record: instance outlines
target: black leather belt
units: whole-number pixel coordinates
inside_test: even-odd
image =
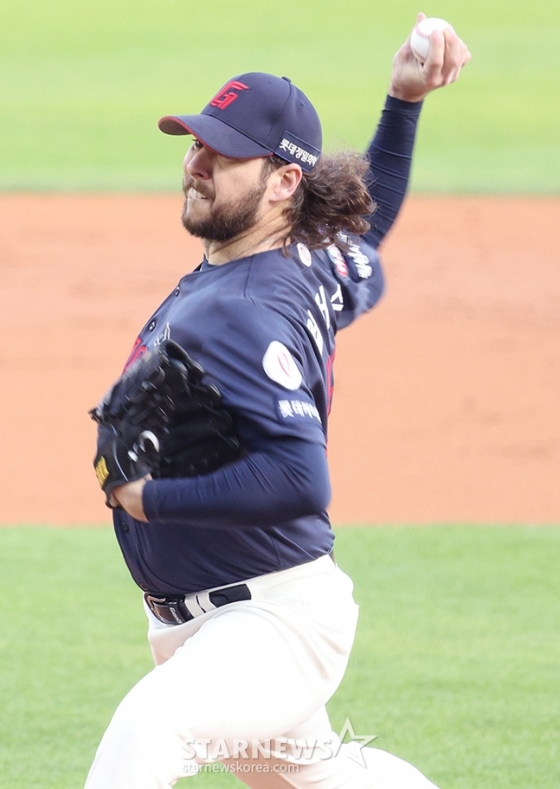
[[[213,591],[185,596],[158,596],[147,593],[143,596],[149,608],[158,620],[166,624],[183,624],[193,619],[199,614],[230,603],[251,599],[251,592],[246,584],[240,584]],[[190,600],[196,603],[196,612],[190,611],[188,605]]]

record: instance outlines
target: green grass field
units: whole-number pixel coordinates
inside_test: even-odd
[[[347,675],[329,708],[334,726],[339,731],[348,716],[359,734],[378,734],[377,745],[412,761],[444,789],[557,789],[560,784],[560,675],[557,668],[560,649],[560,528],[488,527],[338,529],[338,560],[355,580],[356,596],[362,610],[357,640]],[[107,529],[54,529],[21,527],[0,529],[0,602],[3,623],[0,639],[0,785],[30,789],[76,789],[82,785],[95,748],[113,709],[129,687],[151,668],[138,592],[129,578],[112,533]],[[224,789],[240,785],[233,776],[208,772],[177,784],[186,789]]]
[[[177,0],[100,0],[78,4],[69,0],[21,0],[17,3],[0,0],[0,148],[1,152],[0,190],[178,190],[185,140],[168,138],[157,130],[156,121],[163,114],[198,111],[227,79],[246,70],[261,70],[290,76],[312,99],[323,117],[327,149],[346,144],[363,149],[376,123],[388,81],[392,56],[405,37],[422,5],[408,0],[393,4],[348,0],[285,0],[280,4],[243,0],[236,3],[214,0],[195,4]],[[469,44],[474,59],[458,84],[429,98],[420,127],[413,185],[417,191],[558,193],[560,189],[560,59],[556,56],[560,34],[560,4],[555,0],[535,0],[529,8],[501,0],[434,0],[422,8],[428,15],[448,18]]]

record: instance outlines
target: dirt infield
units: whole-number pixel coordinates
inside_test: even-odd
[[[388,292],[378,308],[340,336],[335,373],[337,378],[329,449],[334,495],[331,511],[334,523],[560,523],[560,199],[460,199],[411,197],[383,250]],[[3,339],[0,355],[2,383],[1,431],[1,523],[105,523],[109,521],[91,466],[95,427],[86,414],[118,374],[141,325],[182,274],[198,263],[200,250],[179,227],[180,196],[0,196]]]

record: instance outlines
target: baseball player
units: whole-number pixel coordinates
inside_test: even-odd
[[[242,74],[229,81],[197,115],[164,116],[158,125],[165,134],[194,136],[183,163],[183,225],[202,240],[205,255],[199,267],[184,277],[141,329],[128,363],[130,369],[167,341],[186,352],[221,400],[234,428],[236,452],[205,473],[189,473],[183,463],[183,440],[190,440],[179,419],[169,421],[167,443],[157,444],[160,465],[144,467],[118,481],[102,456],[95,466],[113,511],[115,532],[131,575],[143,593],[155,668],[132,689],[118,707],[101,742],[86,783],[87,789],[166,789],[210,763],[223,762],[249,787],[273,789],[426,789],[435,786],[411,765],[381,750],[340,741],[330,726],[325,706],[344,676],[358,619],[350,579],[333,560],[333,535],[326,510],[330,496],[326,451],[328,416],[332,398],[335,334],[377,303],[383,288],[377,249],[396,218],[406,191],[416,127],[425,95],[455,80],[471,56],[452,28],[432,33],[430,54],[423,68],[412,57],[409,40],[397,51],[382,117],[366,157],[348,153],[323,154],[320,121],[309,99],[288,79],[261,73]],[[138,453],[126,450],[133,465]]]

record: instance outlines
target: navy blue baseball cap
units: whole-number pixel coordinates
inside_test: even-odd
[[[312,171],[321,155],[322,137],[321,124],[316,110],[304,94],[286,77],[280,78],[266,73],[254,72],[241,75],[230,80],[214,97],[198,115],[167,116],[160,119],[158,126],[164,133],[174,135],[192,134],[207,147],[218,153],[231,158],[253,158],[277,155],[285,161],[298,163],[304,171]]]

